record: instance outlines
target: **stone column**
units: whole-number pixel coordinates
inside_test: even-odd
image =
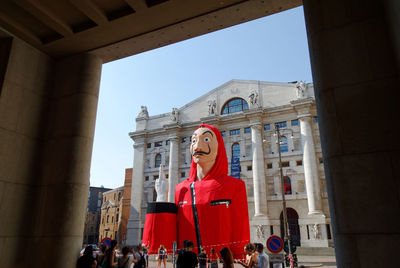
[[[179,137],[175,136],[168,139],[170,139],[170,151],[169,172],[169,179],[168,184],[169,182],[168,202],[175,202],[175,187],[177,183],[179,174],[179,141],[180,141]]]
[[[359,0],[329,0],[323,1],[303,0],[312,67],[322,149],[335,246],[337,267],[361,268],[384,267],[397,267],[399,262],[395,255],[400,249],[400,208],[399,203],[400,183],[399,168],[400,162],[399,121],[400,107],[399,72],[400,60],[397,56],[400,48],[395,41],[400,32],[399,23],[399,0],[365,1],[361,6]]]
[[[255,216],[261,216],[267,214],[267,206],[265,174],[263,146],[261,130],[262,128],[261,124],[252,124],[251,127],[252,149],[252,157],[253,179],[254,194],[255,212]]]
[[[102,60],[94,55],[86,54],[80,54],[57,61],[53,68],[55,73],[51,76],[52,88],[45,111],[46,119],[43,123],[40,147],[41,154],[36,156],[38,161],[32,178],[36,178],[33,186],[35,201],[28,205],[34,206],[29,221],[25,221],[27,230],[33,228],[33,237],[25,240],[26,251],[27,255],[25,259],[36,264],[41,262],[45,259],[55,267],[73,267],[76,262],[76,255],[81,247],[88,198],[91,158],[96,117]],[[27,263],[20,267],[28,267]],[[55,248],[54,245],[61,245]]]
[[[300,116],[299,115],[301,140],[303,152],[303,162],[305,182],[307,194],[308,207],[309,211],[308,214],[322,214],[322,203],[320,186],[315,148],[313,136],[313,131],[311,123],[311,115],[304,115]]]
[[[145,220],[142,214],[142,206],[144,195],[144,168],[146,152],[146,143],[145,139],[141,138],[139,139],[135,139],[134,150],[133,174],[132,177],[131,204],[130,216],[128,221],[127,230],[127,239],[126,244],[131,245],[137,245],[141,240],[141,232],[142,224]]]

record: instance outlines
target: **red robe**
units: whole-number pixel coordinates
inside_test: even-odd
[[[212,130],[216,135],[218,143],[218,151],[215,164],[205,177],[200,181],[197,180],[197,164],[192,161],[189,178],[176,186],[175,191],[175,202],[178,208],[177,218],[178,236],[178,247],[182,247],[183,240],[190,240],[194,242],[195,246],[195,252],[198,252],[199,246],[205,248],[207,253],[210,253],[212,247],[217,252],[224,247],[229,247],[234,255],[234,258],[242,259],[244,253],[243,248],[250,240],[249,221],[247,199],[245,184],[242,180],[228,176],[228,163],[224,144],[222,136],[218,129],[209,125],[200,125]]]

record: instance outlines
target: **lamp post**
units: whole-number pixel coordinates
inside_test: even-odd
[[[283,215],[284,235],[284,239],[285,243],[287,240],[288,250],[288,254],[291,254],[290,237],[290,235],[288,231],[288,223],[287,216],[286,203],[284,187],[284,183],[282,166],[281,155],[281,149],[280,147],[281,143],[280,138],[281,140],[279,125],[275,123],[275,135],[277,138],[278,149],[279,163],[280,175],[281,189],[282,199]]]

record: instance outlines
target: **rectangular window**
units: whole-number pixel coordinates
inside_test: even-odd
[[[182,137],[181,143],[185,143],[187,140],[187,138],[185,136],[183,139]]]
[[[319,163],[322,164],[323,163],[323,159],[321,158],[319,158]]]
[[[331,233],[330,224],[326,224],[327,232],[327,236],[328,240],[332,239]]]
[[[245,134],[250,133],[251,133],[251,128],[249,127],[245,128],[244,129],[244,133],[247,133]]]
[[[225,131],[221,131],[222,138],[223,137],[227,136],[226,135],[226,132]]]
[[[318,117],[316,115],[314,118],[314,122],[317,123],[318,123]]]
[[[149,176],[145,176],[145,181],[149,181]]]
[[[181,172],[181,177],[184,178],[185,176],[185,172]]]
[[[267,169],[272,169],[273,166],[272,163],[267,163]]]
[[[107,221],[105,222],[109,223],[109,215],[107,215]]]
[[[166,146],[170,145],[170,140],[166,140],[165,143]]]
[[[287,126],[287,122],[285,121],[281,122],[279,122],[275,123],[275,126],[278,126],[280,128],[286,128]]]
[[[289,167],[290,165],[288,161],[284,162],[282,162],[282,167]]]
[[[310,240],[310,236],[309,225],[306,225],[307,229],[307,236],[308,240]]]
[[[266,124],[265,126],[264,124],[264,130],[270,130],[270,124]]]
[[[297,166],[302,166],[303,162],[302,164],[302,160],[297,160],[296,163]]]
[[[154,147],[161,147],[162,145],[162,141],[157,141],[159,142],[154,142]]]
[[[118,223],[119,218],[119,214],[116,214],[116,222]]]
[[[271,224],[270,228],[270,232],[272,236],[274,233],[273,226]]]
[[[298,126],[299,124],[298,119],[294,120],[291,121],[291,126]]]
[[[153,178],[155,180],[159,178],[159,175],[154,175]]]
[[[252,166],[250,165],[251,166],[247,166],[247,171],[252,171]]]
[[[114,220],[114,216],[112,216],[111,223],[115,222],[112,220]]]
[[[233,129],[235,130],[230,130],[230,136],[239,135],[240,135],[240,129]]]
[[[147,143],[147,148],[151,148],[151,143]]]

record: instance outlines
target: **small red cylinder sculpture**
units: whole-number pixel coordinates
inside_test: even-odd
[[[149,247],[148,255],[158,254],[158,250],[160,245],[164,245],[168,253],[171,253],[173,249],[173,242],[177,240],[177,221],[176,223],[177,209],[176,204],[167,202],[152,202],[148,204],[144,230],[143,235],[142,244],[143,244]]]

